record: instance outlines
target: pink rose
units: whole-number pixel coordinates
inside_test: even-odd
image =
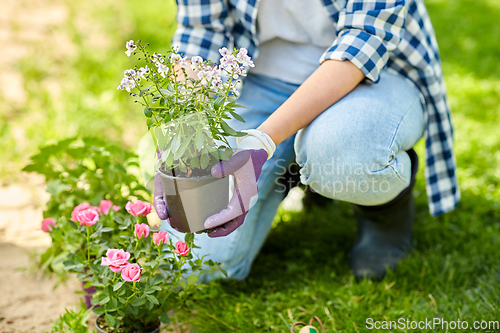
[[[142,224],[135,224],[135,233],[134,231],[135,236],[139,239],[144,238],[142,237],[146,238],[149,236],[149,232],[150,230],[148,225],[144,223],[140,223]]]
[[[113,204],[112,209],[116,212],[118,211],[122,208],[120,206],[114,205]]]
[[[78,221],[76,217],[77,213],[78,213],[84,210],[93,207],[88,203],[83,203],[75,207],[71,214],[71,221],[75,222],[79,222]]]
[[[177,241],[175,245],[176,249],[174,252],[178,254],[180,256],[187,256],[191,248],[188,248],[186,242],[182,241]]]
[[[161,245],[166,243],[169,237],[169,236],[168,232],[164,231],[160,231],[156,233],[153,233],[153,242],[157,245]]]
[[[53,231],[51,230],[54,228],[51,228],[56,226],[56,222],[51,218],[46,218],[42,221],[42,225],[41,227],[42,231],[47,232]]]
[[[109,266],[112,271],[116,273],[121,271],[124,267],[128,265],[128,261],[130,257],[130,253],[126,252],[122,249],[108,249],[106,253],[106,257],[102,257],[101,266]]]
[[[123,268],[122,272],[121,270],[121,275],[124,280],[130,282],[135,282],[139,280],[141,276],[141,269],[139,265],[134,263],[133,264],[129,264]]]
[[[110,210],[112,206],[112,201],[108,200],[101,200],[99,204],[99,213],[101,213],[103,215],[108,215]]]
[[[130,201],[126,204],[125,208],[131,215],[136,216],[144,216],[148,215],[151,211],[151,204],[139,200],[134,203],[130,202]]]
[[[76,220],[81,224],[79,225],[83,225],[87,227],[94,225],[99,219],[99,215],[96,208],[92,207],[81,211],[76,214]]]

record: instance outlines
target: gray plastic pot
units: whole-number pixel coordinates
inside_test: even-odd
[[[204,223],[209,216],[219,213],[226,208],[229,201],[229,177],[219,178],[215,178],[210,175],[201,177],[184,178],[169,176],[158,170],[158,174],[160,175],[171,226],[181,232],[188,233],[192,233],[205,230]]]
[[[110,333],[107,331],[105,331],[99,327],[97,321],[98,323],[99,318],[100,318],[104,315],[102,315],[97,318],[96,318],[95,322],[95,326],[97,330],[98,333]],[[161,328],[161,321],[160,324],[155,330],[148,332],[149,333],[159,333]]]

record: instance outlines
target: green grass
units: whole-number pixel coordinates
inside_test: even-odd
[[[356,282],[348,267],[348,254],[354,240],[356,226],[349,204],[333,202],[324,208],[313,207],[310,213],[280,211],[277,221],[247,280],[242,282],[216,282],[188,308],[178,313],[178,319],[190,323],[194,332],[284,332],[293,321],[308,321],[314,314],[322,319],[328,332],[366,332],[365,319],[383,320],[439,318],[454,320],[500,320],[500,206],[500,130],[500,45],[497,40],[500,35],[500,2],[496,0],[429,0],[427,3],[440,45],[444,71],[453,113],[458,171],[463,199],[455,211],[436,218],[428,214],[422,164],[415,193],[418,211],[415,233],[416,249],[398,269],[379,282],[364,281]],[[70,56],[58,57],[55,45],[40,47],[38,53],[19,62],[28,95],[25,105],[19,107],[0,106],[0,138],[5,149],[0,152],[2,180],[13,177],[27,160],[27,154],[35,152],[40,144],[81,133],[93,133],[132,148],[143,133],[142,112],[131,104],[125,93],[116,90],[124,69],[130,64],[124,54],[124,41],[141,38],[160,51],[166,48],[173,30],[174,8],[171,2],[152,0],[143,6],[134,1],[110,2],[91,1],[69,1],[70,19],[60,29],[68,34],[76,48]],[[60,93],[54,93],[50,78],[61,82]],[[25,132],[20,140],[15,134],[19,127]],[[423,145],[420,141],[416,149],[423,157]]]

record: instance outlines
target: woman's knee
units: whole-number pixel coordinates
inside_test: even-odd
[[[301,168],[301,182],[326,197],[367,205],[375,205],[385,203],[395,196],[409,184],[409,178],[405,168],[410,168],[408,155],[404,152],[398,153],[375,142],[366,137],[360,142],[360,133],[354,129],[350,131],[343,131],[341,139],[338,132],[320,133],[307,132],[307,128],[297,138],[295,145],[297,157],[297,161]]]

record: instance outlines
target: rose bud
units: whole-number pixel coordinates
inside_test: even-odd
[[[182,241],[177,241],[175,245],[176,249],[174,252],[178,254],[180,256],[187,256],[191,248],[188,248],[186,242]]]
[[[131,215],[136,216],[144,216],[148,215],[151,211],[151,204],[139,200],[134,203],[130,202],[130,201],[126,204],[125,208]]]
[[[135,233],[134,231],[135,236],[139,239],[144,238],[142,237],[147,238],[149,235],[149,227],[147,224],[143,223],[139,224],[135,224]]]
[[[160,231],[156,233],[153,233],[153,242],[157,245],[161,245],[166,243],[169,237],[169,236],[168,232],[164,231]]]
[[[106,253],[106,257],[102,257],[101,266],[109,266],[112,271],[116,273],[121,271],[128,263],[129,258],[130,260],[130,253],[126,252],[122,249],[108,249]]]
[[[124,280],[128,282],[135,282],[139,280],[141,276],[141,269],[139,265],[134,263],[126,265],[121,272],[121,275]]]
[[[56,222],[51,218],[46,218],[42,221],[42,225],[41,227],[42,231],[47,232],[48,232],[52,231],[53,227],[57,226],[56,225]]]
[[[118,211],[122,208],[120,206],[114,205],[113,204],[112,209],[116,212]]]

